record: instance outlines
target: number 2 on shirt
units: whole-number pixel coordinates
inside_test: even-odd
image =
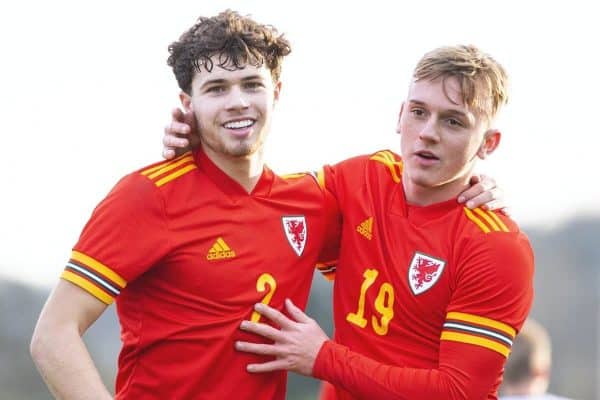
[[[374,303],[375,309],[381,314],[381,318],[372,315],[371,322],[373,330],[379,335],[387,335],[389,324],[394,315],[394,311],[393,307],[394,301],[394,291],[392,285],[385,281],[380,287],[378,294]],[[360,327],[365,328],[368,322],[364,316],[365,312],[365,299],[367,290],[373,285],[379,273],[377,269],[366,269],[363,274],[364,280],[361,286],[357,312],[353,313],[348,313],[346,317],[347,321]]]
[[[264,304],[269,305],[271,299],[276,289],[276,282],[273,276],[268,273],[263,273],[258,277],[256,284],[256,290],[260,293],[267,291],[267,292],[261,301]],[[258,322],[261,316],[258,312],[254,311],[252,312],[251,319],[252,322]],[[266,290],[268,285],[268,291]]]

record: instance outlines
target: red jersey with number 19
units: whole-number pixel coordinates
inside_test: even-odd
[[[313,371],[314,376],[332,382],[337,388],[337,399],[483,399],[495,399],[502,369],[513,339],[525,320],[532,302],[533,253],[526,237],[511,220],[500,212],[464,209],[455,199],[425,207],[407,205],[402,183],[402,162],[398,156],[387,150],[370,156],[354,158],[325,169],[325,185],[337,198],[343,217],[341,253],[335,277],[334,292],[335,342],[325,342],[318,356]]]
[[[250,194],[213,164],[202,151],[198,150],[173,160],[152,165],[123,178],[95,210],[73,251],[62,277],[80,287],[107,304],[116,299],[123,346],[119,356],[116,399],[224,399],[228,398],[285,399],[286,373],[250,374],[245,371],[248,363],[266,362],[267,358],[234,351],[235,340],[255,341],[259,339],[238,329],[242,319],[260,319],[252,310],[254,304],[261,301],[282,310],[284,298],[288,297],[301,306],[305,307],[316,262],[335,258],[337,245],[337,210],[335,204],[312,176],[303,174],[285,179],[265,168],[257,185]]]

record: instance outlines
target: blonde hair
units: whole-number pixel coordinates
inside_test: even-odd
[[[458,45],[438,48],[425,54],[414,69],[413,77],[416,81],[424,79],[431,80],[442,79],[444,83],[444,93],[449,100],[454,102],[447,94],[445,82],[448,78],[453,77],[457,79],[461,89],[464,104],[477,113],[486,117],[491,121],[497,114],[499,110],[508,100],[508,77],[503,67],[491,57],[472,45]]]

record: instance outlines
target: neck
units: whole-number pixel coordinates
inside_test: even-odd
[[[410,204],[420,206],[427,206],[433,204],[438,203],[457,198],[459,194],[468,188],[469,184],[470,174],[452,181],[435,186],[422,185],[410,179],[406,171],[403,172],[403,186],[407,202]]]
[[[235,157],[216,152],[205,145],[204,151],[208,158],[220,169],[244,188],[250,194],[260,179],[264,166],[263,153],[263,148],[248,156],[242,157]]]

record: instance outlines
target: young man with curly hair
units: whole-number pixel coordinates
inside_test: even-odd
[[[281,86],[279,80],[281,61],[291,51],[287,40],[273,29],[229,10],[211,18],[202,17],[170,47],[169,61],[180,87],[182,105],[194,113],[202,129],[202,147],[175,159],[146,166],[124,177],[97,207],[78,240],[61,278],[41,313],[31,344],[32,355],[53,396],[63,399],[111,399],[80,337],[115,299],[121,330],[122,349],[119,356],[116,389],[116,399],[223,399],[234,398],[285,399],[287,372],[280,371],[262,376],[246,373],[245,364],[266,361],[265,356],[241,355],[234,348],[234,340],[248,340],[251,336],[238,330],[241,321],[248,318],[258,321],[260,316],[251,309],[258,300],[282,309],[284,298],[289,297],[302,306],[306,304],[315,264],[328,258],[324,244],[331,244],[337,251],[337,215],[334,203],[311,175],[279,177],[264,165],[262,151]]]

